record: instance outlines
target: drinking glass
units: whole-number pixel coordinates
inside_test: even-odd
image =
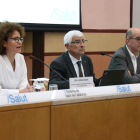
[[[50,84],[49,86],[49,90],[58,90],[58,88],[57,84]]]

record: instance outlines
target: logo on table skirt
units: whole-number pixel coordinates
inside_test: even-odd
[[[28,102],[27,98],[25,94],[23,96],[19,95],[19,94],[15,96],[11,94],[9,95],[7,95],[8,103],[15,103],[24,102]]]
[[[117,88],[117,92],[127,92],[131,91],[129,84],[128,86],[123,86],[117,85],[116,88]]]

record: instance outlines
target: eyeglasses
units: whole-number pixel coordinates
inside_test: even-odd
[[[82,41],[78,40],[76,40],[73,42],[70,43],[76,43],[74,44],[79,45],[83,43],[84,45],[86,41],[87,43],[88,41],[89,40],[85,40],[83,39]]]
[[[137,38],[128,38],[130,39],[134,39],[138,42],[140,42],[140,37],[135,37]]]
[[[19,38],[15,37],[17,38],[7,38],[9,39],[13,39],[17,44],[19,41],[19,39],[22,43],[24,40],[24,38]]]

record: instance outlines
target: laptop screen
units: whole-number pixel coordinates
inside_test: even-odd
[[[100,84],[100,86],[104,86],[115,85],[120,85],[122,81],[125,71],[125,69],[121,70],[105,70],[102,77]]]

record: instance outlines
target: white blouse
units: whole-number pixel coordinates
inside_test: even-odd
[[[28,82],[27,77],[27,71],[26,64],[24,58],[24,56],[20,54],[17,53],[15,56],[15,71],[14,71],[10,62],[7,56],[5,55],[0,55],[0,85],[2,89],[8,89],[8,94],[17,93],[19,93],[19,90],[23,89],[27,86]]]

